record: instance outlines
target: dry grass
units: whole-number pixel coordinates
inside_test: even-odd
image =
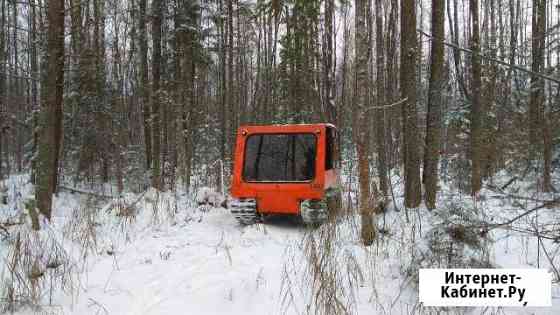
[[[42,304],[52,304],[52,293],[58,289],[72,296],[77,292],[78,274],[76,266],[71,258],[52,231],[46,228],[39,232],[31,230],[26,226],[13,234],[7,249],[7,255],[4,262],[5,266],[1,279],[2,283],[0,307],[0,312],[13,312],[22,307],[29,307],[38,310]]]
[[[80,258],[85,264],[89,255],[97,253],[99,242],[97,232],[97,227],[100,226],[99,218],[100,210],[94,205],[94,201],[89,197],[84,204],[73,210],[70,216],[64,226],[63,231],[63,236],[76,244],[80,253]]]
[[[365,279],[363,270],[353,251],[346,250],[347,235],[343,235],[341,231],[358,227],[355,222],[349,222],[348,211],[340,211],[341,216],[331,218],[328,222],[317,228],[312,227],[307,229],[300,243],[288,247],[286,255],[287,259],[284,264],[282,277],[281,294],[281,313],[291,308],[297,313],[306,314],[326,314],[330,315],[347,314],[354,314],[356,310],[358,289]],[[305,309],[297,309],[302,301]],[[359,235],[357,228],[353,234]]]

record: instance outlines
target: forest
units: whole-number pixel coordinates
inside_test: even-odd
[[[238,126],[330,123],[338,127],[344,215],[343,223],[331,222],[316,230],[287,232],[278,224],[267,227],[308,244],[301,251],[291,248],[294,253],[308,258],[314,279],[299,281],[312,292],[296,299],[287,287],[268,289],[283,296],[281,313],[351,314],[360,313],[389,314],[402,312],[404,296],[409,296],[414,314],[422,314],[415,293],[400,295],[416,278],[418,269],[431,266],[466,267],[499,266],[510,256],[498,254],[499,240],[511,238],[525,256],[522,265],[549,269],[553,274],[553,290],[559,290],[560,176],[560,0],[0,0],[0,199],[3,203],[0,218],[0,251],[3,257],[0,310],[10,312],[52,304],[52,295],[73,296],[81,288],[72,277],[84,274],[85,256],[119,251],[100,239],[110,226],[136,224],[129,217],[142,218],[141,211],[149,211],[152,225],[166,222],[223,221],[219,202],[213,202],[210,210],[196,208],[200,193],[215,199],[228,199]],[[386,272],[372,267],[373,252],[403,253],[412,253],[398,273],[403,284],[392,290],[399,295],[374,303],[348,298],[348,290],[357,290],[349,279],[360,279]],[[354,269],[327,245],[356,233],[357,242],[351,246],[357,263]],[[86,310],[77,314],[106,314],[126,312],[119,303],[112,311],[92,297]],[[223,239],[214,240],[232,265],[230,249]],[[423,240],[430,246],[424,251],[406,246]],[[345,270],[362,270],[340,276],[334,272],[343,263]],[[66,240],[81,249],[77,259]],[[290,305],[309,305],[306,311],[292,309]],[[225,299],[233,303],[235,294],[230,292]],[[550,314],[560,309],[556,299]],[[111,217],[110,223],[100,223],[103,216]],[[289,272],[275,283],[287,282]],[[79,231],[66,229],[74,224]]]

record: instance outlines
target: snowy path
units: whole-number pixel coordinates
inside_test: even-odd
[[[272,314],[279,309],[281,275],[285,250],[291,244],[296,244],[303,234],[303,227],[283,222],[241,228],[225,209],[214,209],[202,216],[202,221],[170,227],[164,231],[156,231],[136,240],[113,256],[106,255],[90,269],[87,284],[88,290],[80,295],[77,303],[71,311],[75,314],[109,313],[108,314]]]

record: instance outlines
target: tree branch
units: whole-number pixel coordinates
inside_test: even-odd
[[[527,73],[533,76],[539,77],[546,80],[556,83],[560,85],[560,78],[555,78],[547,75],[532,71],[522,67],[512,64],[506,62],[499,59],[484,55],[485,54],[476,53],[469,49],[464,48],[459,46],[452,43],[446,42],[445,40],[436,38],[430,34],[427,33],[421,29],[417,29],[418,32],[429,38],[433,40],[437,40],[442,41],[444,45],[457,49],[466,53],[480,57],[480,58],[492,61],[504,66],[523,72]]]

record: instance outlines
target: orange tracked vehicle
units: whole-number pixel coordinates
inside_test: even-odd
[[[237,220],[244,225],[252,224],[271,214],[300,215],[306,224],[319,224],[327,220],[330,214],[340,207],[338,147],[337,129],[332,124],[301,124],[301,125],[240,126],[237,133],[231,189],[231,198],[228,207]]]

